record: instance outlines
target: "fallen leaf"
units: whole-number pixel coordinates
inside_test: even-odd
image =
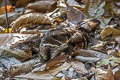
[[[104,11],[103,7],[104,7],[105,2],[102,2],[102,0],[96,1],[95,0],[89,0],[89,3],[88,2],[86,7],[88,8],[86,9],[87,11],[86,12],[87,12],[87,14],[89,14],[91,17],[99,17],[100,16],[103,15]],[[101,2],[102,2],[102,3]]]
[[[100,68],[98,68],[94,70],[91,71],[95,73],[95,76],[96,80],[106,80],[107,78],[107,71]]]
[[[21,16],[16,20],[14,20],[16,21],[12,23],[13,25],[11,30],[12,32],[17,31],[17,29],[21,28],[22,25],[27,24],[32,24],[30,23],[35,24],[51,24],[51,20],[50,17],[43,15],[45,14],[37,13],[28,13],[30,14],[26,14],[22,16]]]
[[[56,75],[61,71],[69,69],[71,66],[72,65],[66,62],[65,63],[59,66],[51,68],[50,70],[44,71],[40,72],[42,71],[35,71],[33,72],[37,74],[46,73],[44,74],[48,73],[52,75]]]
[[[68,21],[72,23],[73,24],[77,25],[79,23],[84,19],[87,19],[87,17],[83,12],[78,9],[67,4],[67,17]]]
[[[18,64],[12,65],[12,67],[10,71],[11,76],[14,76],[19,75],[23,73],[27,73],[31,71],[32,71],[32,68],[33,70],[35,63],[39,60],[34,59],[32,60]]]
[[[22,13],[13,12],[9,12],[8,15],[8,22],[9,24],[13,21],[17,19]],[[0,21],[1,19],[0,24],[2,26],[6,25],[6,16],[7,15],[4,14],[0,15]]]
[[[8,73],[10,71],[11,67],[11,66],[9,58],[5,57],[0,57],[0,65],[4,65],[2,66],[7,69]]]
[[[102,2],[99,6],[95,15],[96,19],[97,18],[104,14],[104,10],[103,7],[105,6],[105,2],[106,1]]]
[[[113,38],[120,36],[120,30],[118,30],[114,28],[107,26],[109,27],[104,28],[102,32],[100,33],[101,39],[103,39],[108,36],[111,35],[113,36],[111,37],[115,37]]]
[[[60,15],[66,15],[67,11],[66,6],[66,0],[58,0],[57,3],[57,5],[60,11]]]
[[[30,52],[31,53],[27,53],[23,50],[17,49],[12,49],[9,47],[3,47],[5,48],[0,48],[0,50],[1,50],[5,51],[1,54],[8,57],[14,57],[22,61],[24,61],[31,58],[32,56],[31,57],[32,53]]]
[[[34,0],[17,0],[15,6],[16,6],[16,8],[19,8],[27,5],[28,4],[35,1]],[[12,2],[13,0],[11,0]],[[14,1],[15,1],[15,0]]]
[[[85,66],[82,62],[74,61],[72,62],[71,63],[72,67],[78,72],[82,74],[86,74],[88,72],[85,67]]]
[[[50,74],[45,74],[42,72],[39,74],[33,73],[31,72],[25,75],[23,75],[15,76],[15,79],[22,79],[20,78],[25,79],[31,79],[36,80],[34,79],[39,80],[54,80],[54,76],[53,76]]]
[[[120,64],[119,59],[120,61],[120,58],[119,58],[112,56],[113,57],[109,57],[106,59],[101,60],[97,65],[97,66],[101,67],[99,66],[103,66],[111,64],[112,66],[116,66],[116,65]]]
[[[21,40],[23,40],[27,39],[30,35],[26,34],[28,35],[24,34],[21,34],[14,33],[10,34],[0,34],[0,47],[8,45],[6,46],[9,46],[16,43],[17,42]]]
[[[119,69],[115,72],[114,77],[115,75],[115,79],[120,79],[120,69]]]
[[[112,70],[110,67],[110,65],[108,66],[107,75],[107,80],[115,80],[114,77]]]
[[[95,50],[102,51],[106,43],[107,42],[100,41],[95,45],[91,47],[91,48]]]
[[[119,45],[120,43],[120,36],[117,36],[115,39],[118,43]]]
[[[51,12],[57,8],[57,2],[55,1],[50,1],[46,0],[48,1],[37,1],[33,3],[28,4],[27,7],[28,9],[32,9],[38,11],[42,13]]]
[[[56,57],[52,59],[47,63],[46,68],[47,69],[49,69],[53,67],[66,61],[67,56],[56,56]]]

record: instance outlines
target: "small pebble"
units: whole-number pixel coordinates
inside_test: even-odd
[[[65,75],[63,73],[59,73],[55,76],[58,77],[63,77]]]

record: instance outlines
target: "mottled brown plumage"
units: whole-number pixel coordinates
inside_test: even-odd
[[[90,19],[86,20],[80,23],[78,26],[74,27],[64,27],[51,30],[45,35],[47,35],[44,39],[43,43],[41,44],[48,44],[48,43],[52,45],[55,45],[60,46],[55,49],[54,50],[52,53],[50,53],[52,56],[52,58],[56,56],[57,55],[58,55],[62,52],[68,53],[69,54],[76,50],[77,49],[86,49],[88,48],[89,40],[89,35],[90,33],[95,31],[98,27],[98,26],[100,23],[100,21],[96,19]],[[44,58],[45,53],[41,53],[43,54],[39,54],[43,57],[44,57],[43,59],[47,60],[49,59],[45,59],[45,56]]]

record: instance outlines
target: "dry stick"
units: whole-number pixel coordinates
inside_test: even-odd
[[[7,0],[4,0],[5,6],[4,4],[5,8],[6,20],[7,31],[9,34],[9,29],[8,20],[7,7]]]

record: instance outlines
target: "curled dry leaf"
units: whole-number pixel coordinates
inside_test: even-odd
[[[22,25],[29,24],[51,24],[51,19],[47,16],[43,15],[45,14],[37,13],[28,13],[30,14],[26,14],[20,17],[14,22],[13,23],[12,30],[13,32],[20,28]]]
[[[31,9],[41,12],[41,13],[50,12],[56,9],[57,7],[57,2],[55,1],[50,1],[46,0],[48,1],[39,1],[32,3],[28,4],[27,8],[30,9]]]

